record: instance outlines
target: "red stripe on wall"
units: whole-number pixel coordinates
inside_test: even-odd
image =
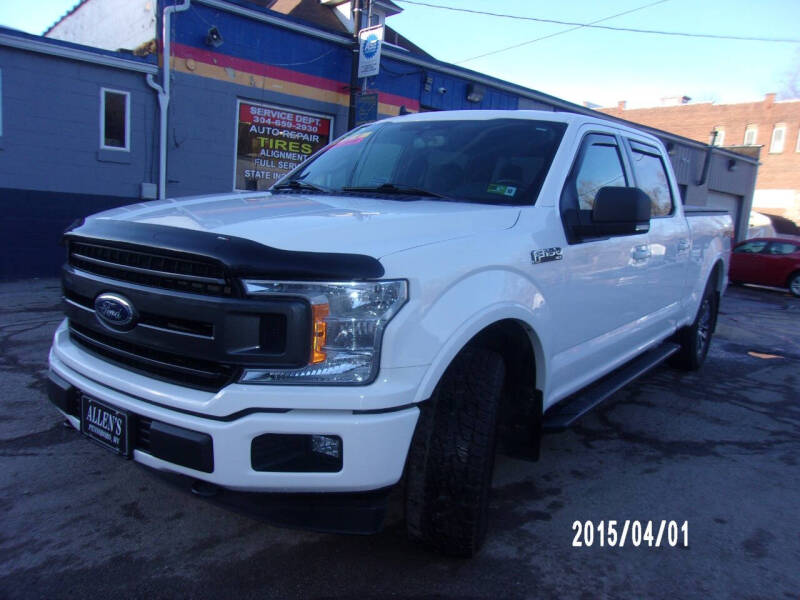
[[[389,93],[379,92],[379,102],[399,106],[405,105],[408,110],[418,112],[420,105],[419,101],[394,94]]]
[[[287,69],[198,48],[186,45],[174,43],[173,48],[173,55],[182,58],[189,58],[212,65],[231,68],[238,71],[305,85],[339,93],[345,92],[350,84],[331,79],[310,75]]]
[[[211,65],[229,68],[247,73],[299,84],[339,93],[346,93],[350,84],[332,79],[311,75],[274,66],[182,44],[172,43],[172,53],[175,58],[191,59]],[[419,101],[394,94],[379,92],[379,101],[388,104],[399,106],[405,105],[409,110],[419,111]]]

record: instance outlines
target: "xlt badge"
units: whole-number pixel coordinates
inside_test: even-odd
[[[550,261],[563,260],[563,255],[562,248],[558,247],[548,248],[531,251],[531,259],[533,264],[537,264]]]

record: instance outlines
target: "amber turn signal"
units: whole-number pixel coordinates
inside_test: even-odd
[[[327,342],[327,324],[325,319],[330,313],[329,304],[312,304],[312,337],[310,363],[314,364],[323,363],[326,359],[326,353],[322,350]]]

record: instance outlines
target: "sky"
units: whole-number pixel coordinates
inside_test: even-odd
[[[395,0],[405,10],[388,20],[388,24],[440,59],[578,103],[586,101],[602,106],[612,106],[625,99],[628,107],[659,105],[663,97],[688,96],[695,100],[728,103],[758,100],[771,91],[780,93],[791,73],[800,70],[800,43],[778,43],[665,36],[583,28],[563,33],[569,26],[446,11]],[[427,3],[522,16],[587,23],[628,11],[635,11],[597,24],[621,27],[704,34],[800,39],[800,0],[561,0],[419,0]],[[77,0],[0,0],[0,24],[39,35],[72,7]],[[557,33],[552,37],[479,59],[467,60],[477,55]]]

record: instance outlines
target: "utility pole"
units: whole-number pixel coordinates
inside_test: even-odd
[[[370,0],[351,0],[353,20],[353,39],[351,69],[350,82],[350,100],[348,122],[348,130],[353,129],[355,125],[357,95],[359,90],[358,80],[359,42],[359,32],[362,27],[363,8],[365,3]]]

